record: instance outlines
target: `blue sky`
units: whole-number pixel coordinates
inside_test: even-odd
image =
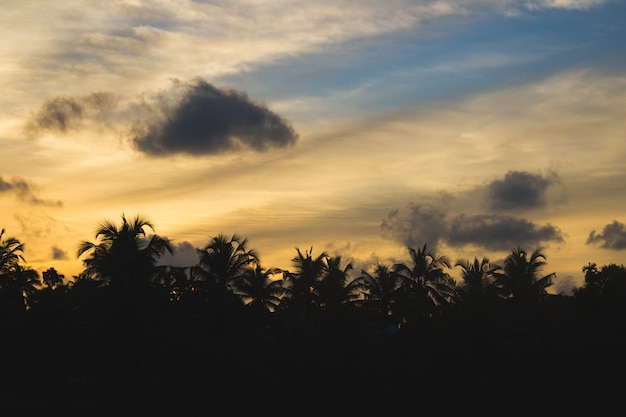
[[[52,266],[69,278],[83,268],[75,252],[81,240],[92,240],[101,220],[119,221],[122,213],[149,217],[159,235],[172,239],[178,249],[171,263],[193,263],[195,250],[219,233],[245,235],[266,266],[289,268],[297,247],[337,255],[354,264],[356,272],[379,261],[389,263],[407,259],[406,247],[426,244],[452,259],[482,257],[498,262],[515,246],[546,248],[547,272],[557,272],[556,292],[582,283],[584,264],[622,263],[626,247],[626,110],[626,3],[608,0],[352,1],[304,2],[295,0],[207,2],[174,0],[154,2],[130,1],[94,2],[9,1],[0,20],[2,41],[0,129],[3,163],[0,167],[0,226],[26,244],[25,259],[40,272]]]

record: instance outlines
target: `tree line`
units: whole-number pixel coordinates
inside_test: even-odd
[[[107,220],[100,224],[93,241],[80,242],[77,253],[85,269],[68,281],[52,267],[41,274],[26,265],[21,240],[0,233],[0,330],[4,368],[1,390],[13,399],[54,398],[70,393],[67,402],[89,400],[100,404],[107,398],[137,398],[151,392],[150,400],[204,394],[216,401],[232,400],[233,407],[251,406],[244,398],[260,398],[265,379],[296,404],[314,399],[313,404],[350,404],[350,410],[404,410],[416,393],[432,393],[451,383],[471,388],[489,384],[492,389],[528,378],[562,384],[604,376],[605,369],[626,370],[618,359],[625,345],[620,336],[626,328],[626,268],[617,264],[583,266],[585,282],[570,295],[548,293],[556,274],[544,272],[546,256],[542,248],[512,248],[501,265],[484,258],[450,260],[427,246],[408,247],[408,262],[376,265],[358,272],[340,257],[296,248],[291,270],[265,267],[246,239],[236,234],[215,236],[197,250],[198,262],[188,268],[161,264],[162,255],[173,252],[172,243],[154,233],[153,223],[139,215],[130,219],[122,214],[121,226]],[[448,272],[458,267],[461,272],[458,282]],[[37,396],[32,391],[33,381],[40,388]],[[207,392],[208,383],[221,388]],[[166,394],[153,395],[166,387]],[[376,395],[363,395],[373,389]]]

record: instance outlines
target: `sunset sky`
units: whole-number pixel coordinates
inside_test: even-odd
[[[218,234],[245,236],[265,267],[290,268],[297,249],[342,256],[357,272],[369,265],[407,260],[407,247],[428,246],[453,260],[487,257],[497,263],[514,247],[542,248],[548,259],[544,273],[556,272],[555,293],[582,284],[585,264],[625,263],[626,247],[626,2],[605,0],[347,1],[44,1],[4,0],[0,20],[0,228],[24,243],[26,264],[41,272],[52,267],[69,278],[83,270],[76,253],[81,240],[95,241],[97,226],[106,219],[121,225],[121,215],[145,217],[155,225],[154,233],[172,240],[177,254],[167,262],[186,266],[195,263],[195,250]]]

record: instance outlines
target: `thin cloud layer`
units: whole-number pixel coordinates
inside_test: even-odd
[[[0,196],[3,194],[14,194],[19,201],[30,204],[35,205],[58,207],[64,206],[63,205],[62,201],[42,199],[35,195],[34,186],[23,178],[17,177],[6,180],[0,177]]]
[[[196,80],[187,84],[176,83],[171,90],[160,96],[156,103],[146,103],[150,114],[160,116],[136,123],[132,130],[134,134],[132,142],[136,149],[151,156],[163,156],[175,154],[200,155],[218,154],[243,149],[251,149],[255,151],[265,151],[271,148],[282,148],[290,146],[296,142],[298,135],[285,119],[262,105],[251,101],[245,93],[231,89],[220,89],[202,80]]]
[[[65,97],[55,97],[48,100],[35,112],[27,123],[25,131],[31,135],[35,135],[47,131],[65,134],[73,130],[80,130],[82,123],[86,120],[96,120],[105,121],[106,117],[116,106],[118,102],[118,97],[110,93],[104,92],[97,92],[91,94],[73,97],[69,96]]]
[[[605,249],[620,250],[626,249],[626,226],[622,223],[614,220],[612,223],[605,225],[602,232],[598,233],[594,230],[590,233],[586,241],[586,244],[597,245]]]

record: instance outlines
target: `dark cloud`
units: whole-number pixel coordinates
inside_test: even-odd
[[[391,211],[383,221],[381,227],[383,234],[399,242],[408,247],[417,247],[427,243],[431,248],[435,249],[438,245],[440,240],[444,239],[447,231],[446,213],[435,207],[427,205],[421,205],[413,203],[409,203],[404,209]]]
[[[417,247],[426,243],[434,249],[441,243],[445,243],[451,246],[475,245],[490,250],[502,250],[506,251],[517,246],[534,246],[542,242],[563,242],[564,238],[560,230],[549,224],[541,226],[525,219],[510,216],[491,214],[468,215],[464,214],[449,216],[445,210],[433,206],[411,203],[404,209],[391,211],[381,225],[384,234],[408,247]]]
[[[17,177],[7,180],[0,177],[0,195],[4,193],[13,193],[19,201],[35,205],[51,206],[60,207],[64,204],[60,200],[46,200],[35,196],[34,192],[33,185],[21,178]]]
[[[147,119],[136,122],[132,130],[132,141],[136,149],[149,155],[160,156],[175,154],[202,155],[216,154],[245,148],[260,151],[273,147],[288,147],[297,141],[297,134],[285,120],[262,105],[251,101],[245,93],[230,89],[220,89],[200,79],[187,83],[175,83],[171,89],[158,97],[156,103],[144,102],[146,109],[150,115]]]
[[[172,254],[165,252],[159,259],[159,264],[172,266],[185,267],[196,265],[199,259],[196,247],[192,244],[186,241],[181,242],[176,244],[171,242],[173,247],[173,252]]]
[[[53,131],[62,133],[66,133],[70,130],[78,130],[83,120],[87,119],[99,120],[104,118],[110,111],[114,109],[119,99],[112,94],[104,92],[97,92],[88,95],[72,97],[57,97],[47,100],[31,118],[26,125],[26,131],[30,134],[36,134],[42,131]]]
[[[60,248],[56,246],[52,246],[51,249],[51,254],[53,259],[56,260],[64,260],[68,259],[68,255],[67,252]]]
[[[561,231],[557,228],[549,224],[541,226],[527,220],[510,216],[493,214],[468,215],[460,214],[450,222],[446,239],[449,244],[453,246],[475,245],[491,250],[508,250],[517,246],[533,246],[541,242],[553,241],[560,242],[564,241]]]
[[[557,180],[556,174],[552,173],[549,177],[522,171],[508,171],[503,179],[494,181],[489,184],[487,188],[487,193],[490,209],[495,210],[504,210],[527,209],[537,208],[545,206],[546,202],[546,195],[548,187]]]
[[[586,241],[586,244],[597,244],[602,248],[616,250],[621,250],[626,249],[626,228],[624,224],[615,220],[613,223],[604,226],[602,233],[598,233],[594,230],[590,233]]]
[[[554,283],[554,287],[553,287],[557,294],[568,296],[573,296],[574,292],[578,287],[577,283],[574,277],[570,275],[565,276],[557,279]]]
[[[216,154],[244,149],[263,151],[273,148],[291,146],[297,141],[298,135],[287,121],[263,105],[253,101],[244,93],[233,89],[220,89],[200,79],[185,83],[175,80],[171,88],[149,97],[142,97],[139,103],[125,103],[125,107],[119,105],[120,98],[110,93],[98,92],[81,96],[58,96],[45,101],[38,110],[33,113],[25,126],[25,134],[35,136],[43,132],[66,133],[79,130],[89,123],[95,123],[100,127],[117,129],[114,124],[125,120],[128,124],[120,130],[129,132],[132,145],[139,151],[152,156],[164,156],[176,154],[199,155]]]

